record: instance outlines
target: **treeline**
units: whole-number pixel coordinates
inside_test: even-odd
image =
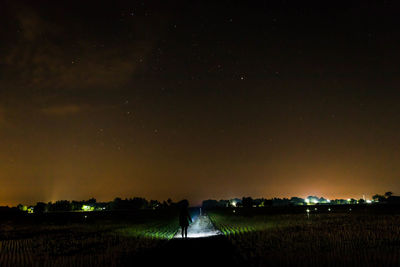
[[[118,197],[112,201],[108,202],[97,202],[95,198],[92,198],[88,200],[78,201],[61,200],[54,202],[47,202],[49,203],[39,202],[33,206],[28,206],[20,204],[16,207],[20,210],[30,213],[62,212],[73,212],[104,211],[132,210],[153,209],[158,209],[173,208],[177,207],[187,200],[182,200],[176,203],[169,199],[166,201],[161,202],[157,200],[147,200],[141,197],[135,197],[122,199]]]
[[[16,207],[20,210],[29,213],[63,212],[96,211],[140,210],[147,209],[155,209],[178,208],[183,202],[187,203],[187,199],[175,203],[170,199],[161,202],[157,200],[147,200],[141,197],[126,198],[124,199],[117,197],[113,201],[107,202],[97,202],[94,197],[88,200],[78,201],[61,200],[54,202],[47,202],[49,203],[39,202],[33,206],[28,206],[20,204]],[[387,192],[382,195],[378,194],[374,195],[371,200],[362,198],[357,200],[353,198],[349,199],[337,199],[331,200],[321,197],[313,196],[309,196],[305,198],[296,197],[286,198],[273,198],[269,199],[263,198],[258,198],[254,199],[250,197],[237,198],[226,200],[216,200],[210,199],[202,202],[202,207],[206,209],[216,208],[237,207],[256,207],[279,206],[317,205],[334,205],[357,204],[374,204],[378,203],[383,204],[400,204],[400,196],[394,196],[392,192]]]
[[[272,199],[258,198],[254,199],[250,197],[236,198],[228,200],[215,200],[211,199],[203,201],[202,207],[206,209],[218,208],[235,207],[256,207],[279,206],[289,206],[312,205],[329,205],[364,204],[400,204],[400,196],[394,196],[392,192],[386,192],[384,195],[376,194],[371,199],[367,199],[363,198],[357,199],[352,198],[348,199],[337,199],[331,200],[321,197],[313,196],[309,196],[305,198],[296,197],[286,198],[270,198]]]

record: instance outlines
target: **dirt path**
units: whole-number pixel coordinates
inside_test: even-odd
[[[188,267],[197,266],[225,266],[229,267],[236,266],[243,266],[243,263],[238,256],[234,247],[225,236],[215,229],[207,216],[201,215],[190,226],[188,230],[188,239],[182,239],[180,231],[177,233],[176,237],[168,241],[165,245],[146,255],[144,264],[148,266],[184,266]]]

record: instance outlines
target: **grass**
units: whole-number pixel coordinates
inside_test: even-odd
[[[208,215],[215,226],[222,231],[229,241],[236,247],[237,254],[250,266],[400,266],[400,215],[347,212],[327,213],[311,213],[309,219],[305,213],[275,215],[234,212],[227,209],[222,211],[209,211]],[[64,220],[47,220],[36,222],[0,222],[0,266],[129,266],[137,264],[137,259],[156,248],[159,248],[178,231],[178,222],[176,214],[157,214],[147,214],[119,219],[112,216],[99,219],[75,221],[71,223],[59,223]]]
[[[178,230],[178,226],[177,221],[178,220],[172,219],[168,220],[152,221],[138,224],[132,225],[134,226],[127,225],[116,230],[116,232],[122,235],[122,236],[141,237],[155,239],[172,239]]]
[[[250,265],[257,266],[351,266],[398,266],[400,262],[400,215],[376,215],[354,214],[347,213],[343,214],[311,214],[309,220],[305,214],[243,216],[225,212],[209,212],[210,217],[215,226],[221,230],[236,247],[241,255]]]
[[[129,266],[135,263],[136,258],[150,250],[158,247],[174,236],[178,229],[177,219],[173,216],[164,216],[157,219],[153,217],[145,219],[126,221],[101,221],[93,223],[79,223],[55,225],[42,223],[38,225],[3,223],[0,227],[0,266],[93,266]]]

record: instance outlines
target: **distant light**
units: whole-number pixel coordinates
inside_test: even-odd
[[[87,215],[85,215],[84,218],[87,218]]]
[[[349,202],[352,200],[350,198],[346,200]]]
[[[329,204],[331,202],[328,198],[327,201]]]
[[[233,213],[237,212],[235,211],[237,210],[233,210]]]
[[[315,204],[319,203],[318,202],[318,200],[316,199],[312,199],[312,202]]]
[[[236,207],[237,205],[236,201],[232,201],[231,203],[233,207]]]
[[[352,211],[351,207],[349,210],[350,211]]]
[[[309,203],[310,201],[307,197],[305,200],[306,203]]]
[[[328,211],[331,211],[331,208],[328,208]]]
[[[306,209],[306,212],[309,213],[311,211],[308,209]]]
[[[366,200],[366,203],[371,204],[373,202],[370,200]]]
[[[314,209],[317,211],[317,208]]]
[[[82,208],[83,211],[93,211],[94,209],[95,208],[89,205],[83,205]]]

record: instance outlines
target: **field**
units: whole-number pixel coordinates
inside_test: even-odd
[[[200,263],[204,266],[211,262],[220,266],[227,264],[233,266],[400,266],[400,216],[397,208],[386,210],[380,207],[363,208],[347,206],[343,208],[313,207],[308,214],[305,207],[268,209],[222,209],[205,211],[215,227],[222,231],[224,235],[190,240],[171,239],[178,230],[177,211],[147,211],[112,213],[103,212],[75,213],[51,213],[40,216],[25,216],[5,220],[0,217],[0,266],[133,266],[140,266],[139,262],[145,259],[149,263],[165,264],[165,259],[171,259],[177,255],[184,256],[183,265]]]
[[[221,230],[224,234],[237,249],[239,253],[246,263],[253,266],[400,266],[400,215],[394,214],[373,214],[362,212],[352,211],[333,213],[327,212],[315,213],[311,212],[308,217],[306,212],[298,214],[253,214],[249,213],[243,214],[233,213],[233,210],[208,211],[208,213],[214,225]]]
[[[138,216],[118,218],[110,218],[110,216],[96,218],[95,214],[85,213],[79,214],[57,214],[50,216],[53,218],[26,218],[27,220],[16,222],[7,221],[0,224],[0,266],[112,266],[126,266],[136,262],[141,255],[161,246],[177,232],[178,226],[175,213],[167,214],[142,214]],[[64,217],[71,217],[75,217],[67,222]]]

